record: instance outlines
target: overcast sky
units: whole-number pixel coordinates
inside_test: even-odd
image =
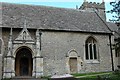
[[[7,2],[11,3],[24,4],[38,5],[42,5],[49,6],[58,7],[67,8],[71,8],[75,9],[77,4],[78,7],[82,6],[81,5],[84,1],[93,2],[97,2],[101,3],[103,1],[107,4],[105,4],[106,10],[107,12],[109,10],[113,7],[108,4],[112,1],[116,1],[115,0],[0,0],[0,2]],[[110,17],[111,19],[111,14],[107,14],[107,21],[108,21]]]

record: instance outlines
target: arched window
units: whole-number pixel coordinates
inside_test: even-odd
[[[90,37],[86,40],[85,45],[85,52],[86,50],[85,56],[86,60],[94,60],[98,59],[97,46],[97,41],[92,37]]]
[[[2,40],[0,38],[0,55],[1,53],[2,48],[1,50],[2,47]]]

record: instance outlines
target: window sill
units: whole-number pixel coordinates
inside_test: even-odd
[[[89,64],[98,64],[101,63],[97,60],[86,60],[85,62]]]

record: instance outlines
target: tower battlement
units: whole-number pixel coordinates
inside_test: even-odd
[[[92,2],[84,2],[80,8],[79,9],[92,8],[100,9],[104,9],[105,11],[105,3],[104,2],[100,3]]]
[[[105,8],[105,4],[104,0],[101,2],[103,3],[90,2],[88,2],[85,0],[82,5],[82,7],[81,5],[79,9],[81,10],[90,11],[91,12],[92,11],[96,11],[100,17],[104,20],[106,20]]]

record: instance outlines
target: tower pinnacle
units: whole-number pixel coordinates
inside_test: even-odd
[[[104,3],[104,0],[102,0],[102,3]]]
[[[87,2],[87,0],[84,0],[84,2]]]

